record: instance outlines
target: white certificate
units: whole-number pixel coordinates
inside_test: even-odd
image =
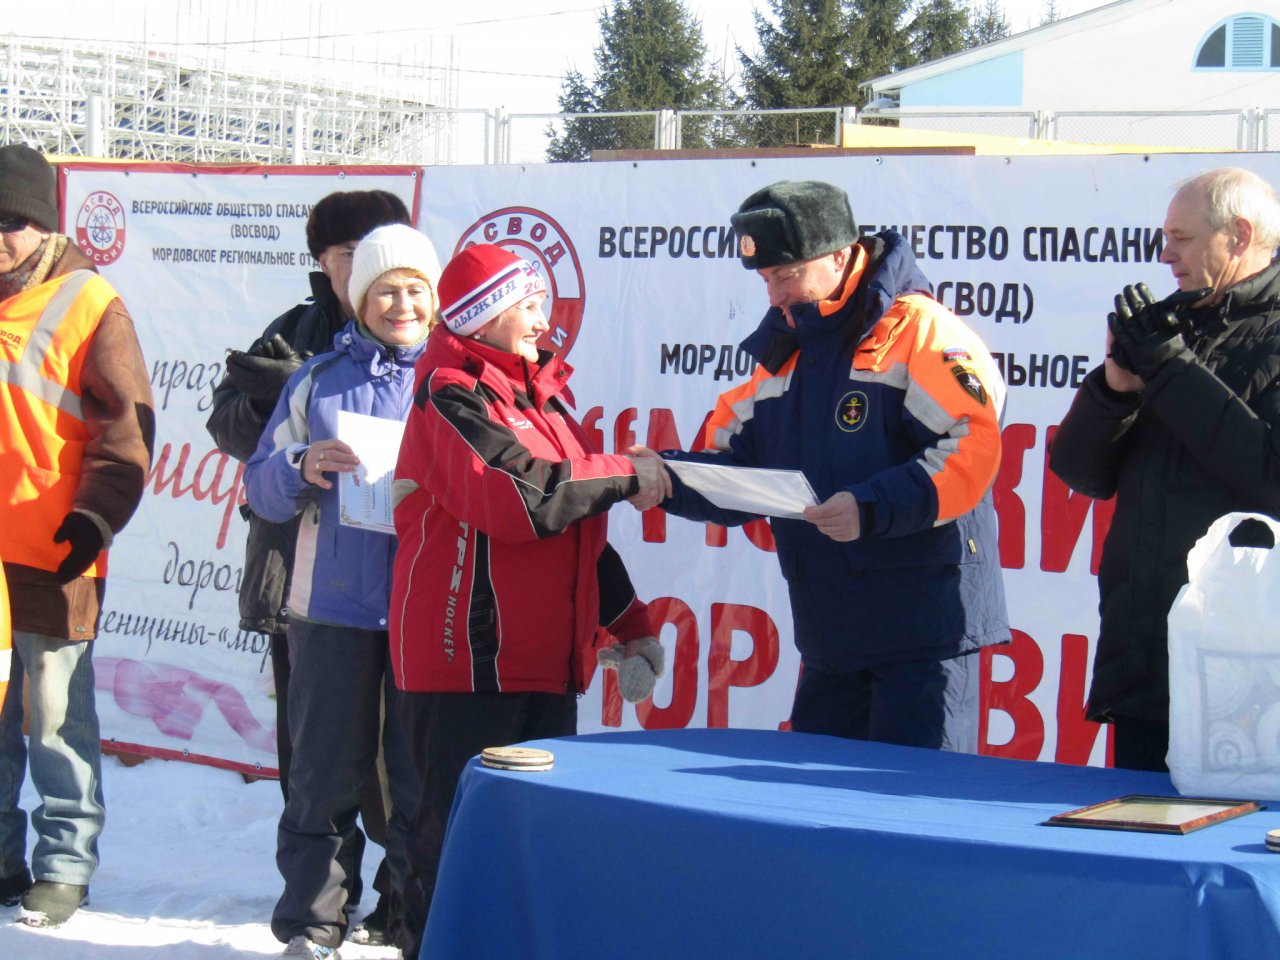
[[[403,422],[344,411],[338,411],[337,438],[347,444],[361,461],[352,473],[337,473],[340,509],[340,522],[345,525],[394,534],[392,507],[392,483],[404,427]]]
[[[696,462],[669,460],[665,465],[687,485],[721,508],[774,517],[800,519],[804,508],[817,505],[816,495],[802,471],[746,467]]]

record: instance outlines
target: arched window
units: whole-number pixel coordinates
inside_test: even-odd
[[[1246,14],[1233,17],[1218,24],[1205,35],[1196,54],[1194,65],[1197,70],[1265,70],[1280,69],[1280,22],[1258,14]]]

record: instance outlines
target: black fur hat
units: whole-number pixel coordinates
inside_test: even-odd
[[[51,233],[58,229],[58,219],[55,171],[42,154],[26,145],[10,144],[0,148],[0,214],[21,217]]]
[[[846,192],[830,183],[818,181],[781,181],[754,192],[730,218],[738,237],[740,257],[745,268],[753,270],[812,259],[852,245],[860,238]]]
[[[327,195],[314,205],[306,225],[306,236],[309,252],[317,259],[327,247],[358,241],[376,227],[394,223],[410,225],[410,213],[397,195],[384,190],[336,192]]]

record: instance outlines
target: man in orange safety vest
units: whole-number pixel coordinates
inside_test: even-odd
[[[103,822],[100,734],[94,698],[92,648],[104,593],[108,546],[132,515],[142,496],[154,437],[154,415],[148,375],[131,319],[119,297],[72,240],[58,233],[56,171],[36,150],[16,144],[0,147],[0,511],[0,553],[7,582],[12,639],[8,695],[0,712],[0,903],[22,903],[19,921],[32,926],[58,926],[86,901],[89,881],[98,863],[97,843]],[[41,801],[29,817],[37,838],[27,867],[27,817],[17,804],[27,766]],[[27,687],[29,742],[23,738],[23,684]]]

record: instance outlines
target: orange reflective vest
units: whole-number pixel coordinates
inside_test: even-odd
[[[89,438],[81,403],[81,374],[90,341],[106,309],[118,295],[105,280],[90,270],[75,270],[0,302],[0,499],[5,519],[0,528],[0,555],[7,561],[54,572],[69,548],[52,542],[53,533],[73,506],[80,479],[84,447]],[[105,550],[85,573],[89,577],[106,576]]]

